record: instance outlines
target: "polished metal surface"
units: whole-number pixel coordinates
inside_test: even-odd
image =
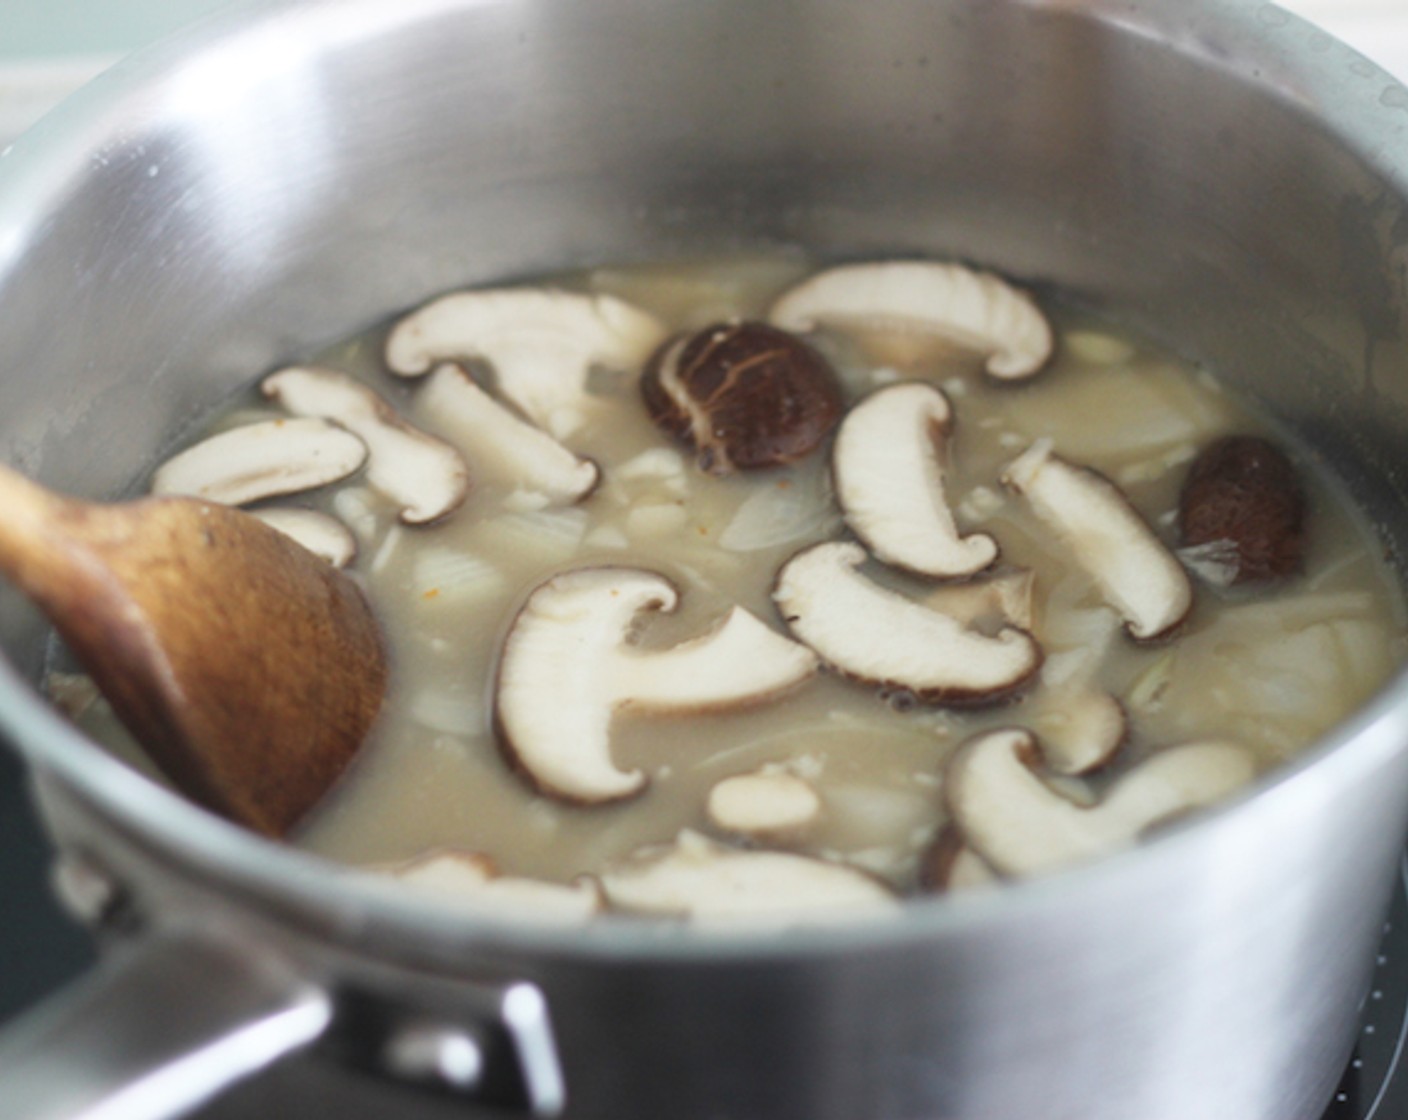
[[[232,944],[225,933],[207,928],[178,931],[170,927],[114,953],[83,982],[7,1035],[0,1048],[6,1114],[36,1120],[119,1120],[182,1115],[207,1102],[215,1091],[263,1069],[271,1062],[320,1038],[332,1018],[331,997],[258,948]],[[76,1052],[88,1057],[82,1064],[70,1060]]]
[[[0,454],[56,486],[96,495],[121,489],[178,430],[264,370],[447,287],[602,261],[794,243],[824,254],[929,253],[968,257],[1107,309],[1210,364],[1302,434],[1354,491],[1400,568],[1408,541],[1408,297],[1408,89],[1272,6],[1243,0],[817,0],[659,4],[538,0],[315,0],[254,4],[122,66],[0,157]],[[194,911],[259,926],[259,945],[301,962],[313,984],[372,990],[378,1013],[415,1018],[433,990],[529,982],[544,995],[571,1117],[1028,1120],[1311,1120],[1323,1111],[1350,1049],[1408,819],[1408,692],[1402,680],[1257,794],[1133,853],[1008,891],[916,906],[895,924],[735,940],[607,922],[577,934],[472,924],[211,821],[102,756],[33,697],[41,631],[25,607],[0,597],[0,624],[16,672],[0,674],[0,719],[43,777],[48,815],[61,846],[101,856],[152,930]],[[300,1115],[314,1098],[344,1117],[444,1115],[445,1099],[387,1078],[351,1081],[343,1053],[321,1047],[232,1095],[229,1115]]]

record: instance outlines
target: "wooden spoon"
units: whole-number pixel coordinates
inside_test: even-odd
[[[381,707],[388,665],[379,629],[366,599],[351,579],[278,532],[237,510],[193,499],[152,498],[111,505],[91,504],[59,496],[0,466],[0,571],[45,613],[129,729],[181,791],[216,812],[267,835],[282,836],[327,792],[353,758]]]

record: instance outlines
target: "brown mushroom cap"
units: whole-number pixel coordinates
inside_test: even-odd
[[[821,355],[793,335],[761,322],[717,323],[695,333],[667,341],[650,357],[639,385],[647,412],[661,429],[697,450],[700,468],[715,475],[795,463],[815,450],[840,420],[842,409],[840,388],[833,370]]]
[[[1261,582],[1286,578],[1301,570],[1305,545],[1305,494],[1294,465],[1273,443],[1258,437],[1241,435],[1225,437],[1207,445],[1191,465],[1180,496],[1178,527],[1183,545],[1191,547],[1226,545],[1217,555],[1227,563],[1229,583]]]

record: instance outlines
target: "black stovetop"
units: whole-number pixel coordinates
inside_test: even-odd
[[[90,965],[95,956],[87,935],[59,909],[48,890],[49,849],[37,825],[24,792],[21,769],[8,750],[0,746],[0,1024],[25,1010]],[[1386,927],[1371,995],[1366,1003],[1355,1053],[1324,1120],[1401,1120],[1408,1115],[1408,1071],[1402,1057],[1408,1038],[1408,860],[1405,856],[1398,889]]]

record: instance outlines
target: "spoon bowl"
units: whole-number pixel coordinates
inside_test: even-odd
[[[236,509],[194,499],[166,497],[111,504],[82,503],[53,493],[0,466],[0,571],[42,610],[137,740],[185,795],[236,822],[273,837],[284,836],[331,787],[352,760],[380,709],[386,686],[387,662],[377,622],[357,583],[285,536]]]

